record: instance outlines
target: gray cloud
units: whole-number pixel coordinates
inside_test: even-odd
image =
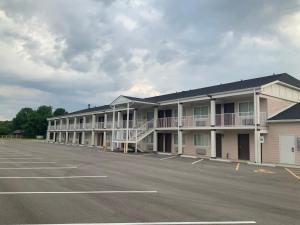
[[[0,95],[0,108],[6,108],[8,112],[2,112],[0,119],[11,118],[19,108],[26,105],[51,104],[56,107],[63,106],[70,110],[80,109],[90,103],[94,105],[107,104],[120,94],[143,96],[189,89],[224,82],[281,72],[287,72],[299,77],[300,66],[297,60],[300,56],[300,1],[290,0],[283,1],[279,0],[251,0],[247,1],[203,0],[176,1],[172,0],[125,1],[46,0],[42,1],[34,0],[0,0],[0,79],[2,90],[17,89],[27,97]]]

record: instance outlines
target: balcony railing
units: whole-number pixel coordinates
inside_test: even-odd
[[[178,117],[167,117],[163,118],[158,118],[157,121],[157,127],[160,128],[171,128],[178,127]]]
[[[233,126],[254,126],[255,124],[255,120],[253,112],[239,112],[237,113],[231,113],[217,114],[216,117],[216,126],[232,127]],[[267,117],[265,112],[261,112],[260,115],[260,124],[261,126],[265,126]]]
[[[84,127],[86,128],[84,129],[92,129],[92,123],[88,122],[90,123],[86,123]]]
[[[104,129],[104,122],[96,122],[95,125],[95,129]]]
[[[210,115],[206,115],[208,116],[186,116],[182,117],[182,127],[186,128],[199,127],[205,127],[210,126]]]

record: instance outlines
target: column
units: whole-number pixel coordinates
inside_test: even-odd
[[[216,158],[216,130],[211,130],[211,158]]]
[[[178,120],[178,146],[177,144],[178,148],[178,154],[183,154],[182,137],[182,130],[179,129],[182,127],[182,118],[183,110],[183,106],[182,104],[178,102],[178,114],[177,112]]]
[[[261,163],[261,152],[260,135],[260,127],[259,129],[260,123],[260,105],[259,107],[260,101],[260,97],[258,92],[257,94],[255,90],[254,92],[254,121],[255,125],[254,136],[255,157],[255,162],[257,163]]]
[[[56,142],[56,132],[53,132],[53,142]]]
[[[95,144],[95,132],[96,131],[92,130],[91,137],[91,146],[94,146]]]
[[[133,111],[133,128],[136,128],[137,123],[136,118],[136,114],[137,110],[135,108]]]
[[[120,128],[121,126],[121,112],[119,112],[121,111],[117,112],[117,128]],[[122,120],[122,122],[123,122],[123,121]]]
[[[73,134],[73,138],[72,143],[74,146],[76,143],[76,132],[74,130]]]
[[[92,129],[95,129],[96,128],[95,123],[96,119],[96,115],[94,113],[92,116]]]
[[[66,118],[66,130],[70,129],[69,128],[69,118]]]
[[[65,140],[65,144],[68,144],[69,138],[69,134],[67,130],[65,134],[66,135]]]
[[[182,148],[183,143],[182,138],[183,138],[183,134],[182,130],[178,130],[178,153],[179,155],[183,154],[183,146]]]
[[[56,131],[56,120],[54,120],[54,127]]]
[[[108,128],[107,127],[107,113],[105,113],[104,116],[104,129]]]
[[[215,99],[212,99],[210,102],[210,121],[211,127],[215,127],[216,123],[216,103]]]
[[[103,134],[103,146],[105,150],[107,146],[106,142],[107,140],[106,137],[106,131],[104,131]]]
[[[85,145],[85,131],[83,131],[81,137],[81,144],[84,145]]]
[[[126,154],[128,152],[128,148],[129,134],[129,103],[127,103],[127,111],[126,126],[126,137],[125,150],[124,148]]]
[[[61,118],[60,121],[60,128],[58,129],[62,130],[62,122],[63,122]]]
[[[74,130],[76,130],[77,119],[78,118],[74,117]]]
[[[84,130],[86,127],[86,116],[83,116],[83,126],[82,126]]]
[[[59,137],[58,142],[61,143],[62,139],[62,132],[60,130],[59,135]]]
[[[158,107],[155,107],[154,110],[153,125],[154,129],[153,136],[153,152],[157,152],[157,129],[156,131],[157,126],[158,112]]]
[[[113,147],[114,141],[113,143],[114,137],[115,123],[115,106],[113,106],[113,111],[112,126],[112,130],[111,145],[111,151],[114,151],[114,145]]]
[[[52,129],[51,128],[51,122],[52,121],[48,120],[48,130]]]

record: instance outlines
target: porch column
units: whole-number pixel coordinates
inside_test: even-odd
[[[211,158],[216,158],[216,130],[211,130]]]
[[[85,131],[83,131],[81,137],[81,144],[84,145],[85,145]]]
[[[52,121],[48,120],[48,130],[52,129],[51,128],[51,122]]]
[[[260,97],[258,92],[254,91],[254,121],[255,125],[254,136],[255,157],[255,162],[257,163],[261,163],[261,152],[260,135],[260,127],[259,129],[260,123]]]
[[[68,144],[69,140],[69,134],[67,130],[65,134],[66,135],[65,142],[65,144]]]
[[[56,140],[56,132],[53,132],[53,141],[55,144]]]
[[[94,113],[92,116],[92,127],[90,128],[95,129],[95,123],[96,115]]]
[[[106,143],[107,139],[106,141],[106,131],[104,131],[103,134],[103,146],[105,150],[107,145]]]
[[[154,111],[153,124],[154,129],[153,136],[153,152],[157,152],[157,129],[156,131],[157,126],[158,112],[158,107],[154,107]]]
[[[137,124],[136,117],[137,110],[135,108],[133,111],[133,128],[135,128]]]
[[[117,113],[117,128],[119,129],[121,126],[121,113],[119,110]]]
[[[62,139],[62,132],[60,130],[59,135],[58,142],[61,143]]]
[[[178,154],[183,154],[182,139],[182,130],[179,129],[182,127],[182,120],[183,108],[182,103],[180,103],[178,102],[178,129]]]
[[[63,122],[61,118],[60,120],[60,129],[59,127],[60,131],[62,128],[62,124]]]
[[[210,120],[210,125],[213,127],[215,127],[216,123],[216,100],[214,99],[213,98],[210,102],[210,118],[211,122]]]
[[[76,132],[74,130],[73,134],[73,138],[72,143],[74,146],[76,143]]]
[[[107,113],[105,113],[104,116],[104,129],[108,128],[107,127]]]
[[[86,127],[86,116],[83,116],[83,124],[82,128],[85,129]]]
[[[66,118],[66,130],[70,129],[69,128],[69,118]]]
[[[113,106],[113,111],[112,126],[112,130],[111,145],[111,151],[114,151],[114,145],[113,147],[114,141],[113,143],[114,138],[114,134],[115,124],[115,106]]]
[[[56,125],[56,120],[54,120],[54,127],[56,131],[56,127],[57,123]]]
[[[75,118],[74,116],[74,130],[76,130],[77,120],[76,116]]]
[[[126,127],[126,142],[125,146],[124,153],[127,153],[128,152],[128,148],[129,134],[129,103],[127,103],[127,112]]]
[[[94,146],[95,144],[95,132],[96,131],[92,130],[91,135],[91,146]]]

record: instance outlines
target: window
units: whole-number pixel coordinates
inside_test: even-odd
[[[208,147],[209,145],[209,135],[207,134],[199,133],[195,133],[194,136],[194,145],[200,147]]]
[[[239,113],[241,116],[246,115],[250,115],[248,114],[252,115],[254,111],[254,106],[253,102],[242,102],[240,103],[239,104]]]
[[[194,116],[199,117],[208,117],[208,114],[209,110],[208,106],[202,106],[200,107],[195,107],[194,110]]]

